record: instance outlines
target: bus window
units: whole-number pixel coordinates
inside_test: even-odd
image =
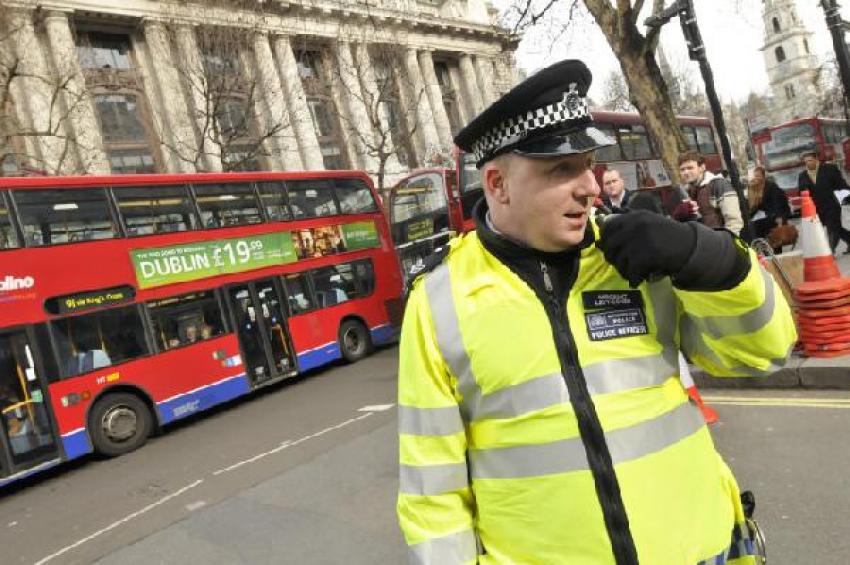
[[[355,274],[363,296],[370,296],[374,290],[375,286],[374,268],[370,259],[353,262]]]
[[[594,126],[611,139],[615,141],[614,145],[598,148],[595,153],[595,157],[598,162],[606,162],[619,161],[623,159],[621,150],[618,144],[616,143],[617,139],[613,124],[603,123],[597,123]]]
[[[341,264],[314,270],[312,275],[317,301],[319,307],[328,307],[341,303],[359,296],[351,264]]]
[[[204,291],[151,302],[147,304],[151,317],[155,340],[162,351],[208,339],[221,335],[226,331],[218,301],[212,291]]]
[[[391,216],[393,224],[401,223],[410,219],[433,214],[445,210],[447,206],[446,196],[443,185],[442,175],[438,173],[427,173],[411,179],[397,187],[392,205]]]
[[[0,193],[0,249],[14,248],[19,246],[18,241],[11,219],[10,210],[6,203],[4,194]]]
[[[308,282],[307,277],[304,273],[287,274],[283,277],[286,294],[288,298],[289,308],[292,315],[299,314],[311,310],[315,307],[313,301]]]
[[[204,228],[217,228],[260,223],[262,220],[252,186],[247,183],[229,183],[227,184],[202,184],[194,185],[195,192]]]
[[[292,215],[294,219],[317,217],[335,215],[339,213],[332,186],[329,181],[321,180],[295,180],[286,183]]]
[[[13,191],[13,196],[18,208],[20,225],[23,229],[25,242],[29,246],[37,246],[113,238],[116,234],[107,202],[105,190],[97,188],[82,190],[57,190]]]
[[[619,140],[626,160],[648,159],[653,156],[652,148],[650,142],[645,126],[637,124],[633,125],[618,125]]]
[[[376,204],[371,191],[367,185],[361,179],[336,179],[335,184],[336,192],[340,207],[342,213],[358,213],[373,212],[377,210]]]
[[[285,221],[291,219],[289,208],[287,201],[286,190],[283,181],[257,182],[261,205],[265,210],[268,217],[269,221]]]
[[[52,323],[60,364],[64,378],[131,360],[149,353],[145,340],[145,333],[138,307],[133,305],[57,320]]]
[[[680,128],[685,138],[688,150],[694,151],[698,151],[697,135],[693,126],[687,125],[681,125]]]
[[[198,229],[199,225],[186,186],[149,186],[147,187],[128,187],[114,188],[114,194],[127,231],[127,235],[135,236],[184,231]]]
[[[717,152],[712,129],[707,126],[699,126],[695,128],[699,152],[704,155],[712,154]]]

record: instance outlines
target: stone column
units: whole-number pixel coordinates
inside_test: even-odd
[[[485,108],[492,104],[496,99],[494,87],[495,76],[493,62],[491,59],[480,55],[475,57],[474,67],[478,85],[482,96],[483,104]]]
[[[184,65],[183,82],[189,94],[190,110],[200,142],[199,148],[202,153],[202,158],[199,163],[207,172],[219,172],[223,170],[221,158],[221,148],[214,138],[214,118],[211,107],[208,103],[209,97],[213,96],[209,89],[202,60],[195,33],[194,27],[186,24],[179,24],[175,31],[175,40],[178,54]]]
[[[289,38],[285,36],[275,36],[272,40],[273,49],[277,59],[278,68],[289,109],[289,114],[301,154],[302,161],[307,170],[324,170],[324,164],[315,128],[313,123],[292,47]]]
[[[350,129],[347,125],[351,120],[343,95],[343,88],[335,71],[339,62],[331,49],[322,49],[320,53],[322,70],[322,77],[329,82],[329,93],[334,106],[328,109],[332,111],[332,117],[338,125],[342,144],[341,150],[345,152],[350,168],[355,169],[366,169],[365,164],[360,162],[360,156],[354,151],[355,141],[352,137]]]
[[[470,101],[470,105],[475,115],[480,114],[484,108],[484,104],[480,90],[478,86],[474,67],[471,56],[467,54],[460,55],[459,63],[460,71],[463,84],[463,93],[465,98]]]
[[[266,108],[265,122],[267,126],[266,132],[275,132],[270,138],[271,144],[281,156],[285,170],[300,170],[304,168],[298,148],[298,144],[283,94],[283,89],[272,53],[268,33],[263,31],[256,31],[253,36],[253,47],[256,64],[256,86],[255,91],[263,98]]]
[[[187,173],[196,171],[194,164],[199,148],[190,119],[181,86],[180,75],[174,63],[168,31],[163,23],[155,20],[147,19],[144,23],[144,34],[163,111],[163,140],[166,146],[164,151],[168,170],[178,172]]]
[[[379,130],[375,135],[384,136],[383,145],[380,149],[383,154],[388,156],[385,163],[385,175],[391,172],[400,172],[401,168],[395,149],[395,142],[391,130],[386,106],[382,101],[390,97],[390,92],[380,92],[372,60],[367,44],[363,42],[358,42],[354,45],[356,65],[360,72],[361,85],[365,98],[366,103],[378,114]]]
[[[375,153],[376,146],[372,124],[372,118],[366,105],[358,74],[358,70],[354,63],[351,50],[351,44],[344,41],[337,41],[334,47],[334,53],[337,61],[336,70],[341,88],[341,98],[348,111],[342,126],[349,130],[349,136],[354,150],[362,167],[371,173],[377,172],[378,166],[378,160]]]
[[[420,157],[425,158],[428,151],[440,145],[440,139],[434,121],[424,81],[420,69],[416,49],[408,48],[405,53],[404,64],[410,96],[410,102],[415,105],[417,122],[417,129],[424,150]]]
[[[92,99],[86,88],[85,81],[76,53],[76,48],[69,23],[67,13],[60,11],[47,11],[44,20],[54,65],[59,77],[60,83],[64,83],[62,97],[68,112],[68,120],[81,166],[83,171],[89,174],[109,174],[111,169],[105,151],[98,121],[96,117]]]
[[[267,165],[271,170],[281,171],[290,169],[293,165],[284,161],[283,152],[275,139],[269,135],[269,125],[272,121],[269,115],[267,103],[263,94],[263,88],[256,66],[256,58],[253,47],[239,50],[239,59],[246,85],[248,85],[252,97],[246,101],[250,107],[259,138],[258,153],[264,154]]]
[[[35,33],[33,22],[33,12],[29,10],[11,10],[9,17],[9,29],[14,30],[11,38],[20,76],[14,81],[18,83],[16,90],[20,96],[16,97],[15,104],[25,107],[31,123],[31,129],[35,142],[36,155],[31,155],[34,167],[43,169],[49,174],[63,174],[73,171],[76,164],[70,156],[74,155],[73,150],[68,152],[67,141],[62,137],[67,136],[61,108],[52,102],[54,93],[61,87],[50,72],[41,47]]]
[[[432,56],[430,51],[419,51],[418,58],[420,67],[430,105],[435,126],[441,143],[445,147],[450,149],[453,145],[453,137],[450,124],[443,100],[443,94],[436,75]]]

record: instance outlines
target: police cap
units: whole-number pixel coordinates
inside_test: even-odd
[[[479,168],[486,162],[504,153],[512,152],[531,157],[546,158],[586,152],[616,143],[594,126],[586,96],[592,80],[591,72],[582,61],[564,60],[539,71],[520,83],[485,110],[456,135],[454,141],[458,147],[475,155]]]

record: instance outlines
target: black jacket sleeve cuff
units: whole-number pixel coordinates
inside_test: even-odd
[[[696,222],[687,222],[695,232],[696,242],[690,258],[673,278],[674,285],[679,289],[691,291],[719,291],[732,289],[740,284],[749,273],[751,261],[746,243],[731,232],[724,229],[714,230]]]

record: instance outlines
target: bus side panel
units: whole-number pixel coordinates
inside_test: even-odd
[[[94,402],[110,388],[123,385],[137,388],[150,398],[156,408],[155,416],[160,424],[166,424],[248,393],[250,389],[243,367],[236,336],[231,334],[196,344],[99,370],[52,384],[50,388],[53,406],[66,454],[69,459],[91,451],[91,447],[86,429],[88,413]]]

